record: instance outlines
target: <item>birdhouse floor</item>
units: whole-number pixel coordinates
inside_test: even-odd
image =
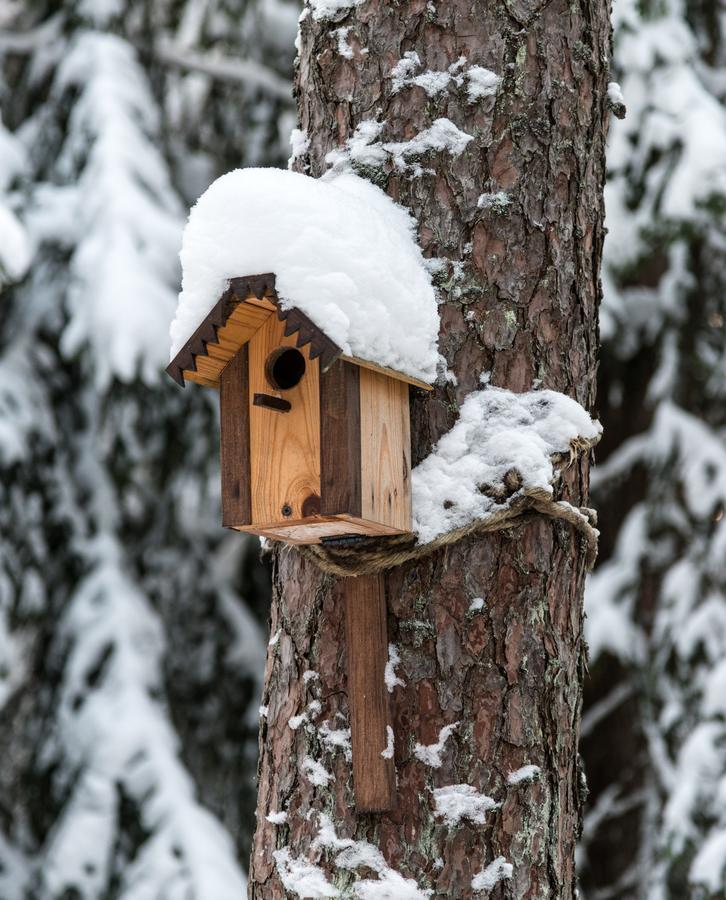
[[[292,521],[284,525],[277,523],[269,525],[235,526],[234,530],[254,534],[276,540],[299,544],[319,544],[322,538],[349,535],[365,535],[372,536],[408,534],[400,529],[364,519],[345,515],[336,516],[313,516]]]

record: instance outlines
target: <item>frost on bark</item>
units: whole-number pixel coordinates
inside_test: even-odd
[[[389,638],[401,658],[390,698],[399,804],[392,814],[355,817],[345,733],[348,727],[343,610],[335,600],[333,581],[288,549],[275,554],[271,633],[264,688],[257,824],[250,874],[250,897],[279,898],[308,878],[321,896],[473,896],[494,878],[493,897],[574,897],[574,856],[581,802],[577,749],[583,667],[582,600],[585,555],[578,536],[566,525],[539,520],[497,535],[473,538],[387,575]],[[484,380],[519,392],[538,386],[563,391],[590,409],[594,399],[598,273],[601,251],[609,5],[530,4],[516,0],[505,5],[412,2],[398,6],[372,1],[325,19],[321,2],[302,19],[297,84],[300,125],[310,142],[295,165],[317,177],[333,164],[372,179],[416,216],[422,249],[432,262],[443,302],[440,348],[454,377],[442,378],[433,394],[412,399],[414,464],[454,424],[462,400]],[[466,784],[498,804],[453,823],[437,812],[435,788]],[[588,460],[566,470],[559,495],[579,506],[587,501]],[[527,765],[539,767],[513,783],[507,777]],[[438,743],[441,752],[419,752]]]

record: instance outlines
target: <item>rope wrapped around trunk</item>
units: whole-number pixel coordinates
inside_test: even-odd
[[[585,507],[578,508],[564,501],[555,501],[549,492],[541,488],[513,496],[509,505],[483,518],[475,520],[462,527],[446,532],[430,542],[418,544],[415,535],[364,537],[347,546],[328,543],[302,546],[298,549],[304,557],[312,561],[324,572],[340,577],[346,577],[375,574],[423,557],[472,535],[501,531],[524,523],[537,514],[568,522],[581,534],[586,544],[586,562],[589,570],[596,560],[598,543],[597,516],[595,510]]]

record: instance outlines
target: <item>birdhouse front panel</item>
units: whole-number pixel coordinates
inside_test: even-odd
[[[344,357],[334,343],[297,309],[280,309],[272,275],[232,280],[230,287],[167,369],[182,385],[185,379],[220,388],[222,523],[229,528],[295,543],[312,543],[341,536],[398,534],[411,532],[409,378],[355,358]]]
[[[284,336],[284,324],[272,315],[249,342],[249,400],[251,525],[262,529],[282,523],[299,521],[320,513],[320,443],[321,431],[320,408],[319,363],[309,357],[309,346],[297,348],[294,336]]]

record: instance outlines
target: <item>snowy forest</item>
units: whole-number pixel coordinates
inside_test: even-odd
[[[292,91],[300,5],[293,0],[0,0],[0,900],[231,900],[245,896],[254,827],[260,705],[269,629],[271,560],[257,538],[221,529],[218,406],[212,392],[174,385],[164,374],[181,275],[178,253],[189,208],[215,179],[232,168],[287,165],[305,153]],[[605,431],[594,453],[590,504],[599,511],[599,556],[584,591],[588,651],[580,743],[587,797],[577,855],[579,894],[585,900],[711,900],[726,897],[726,47],[726,14],[717,0],[614,0],[612,81],[596,415]],[[331,52],[353,57],[347,28],[331,24]]]

